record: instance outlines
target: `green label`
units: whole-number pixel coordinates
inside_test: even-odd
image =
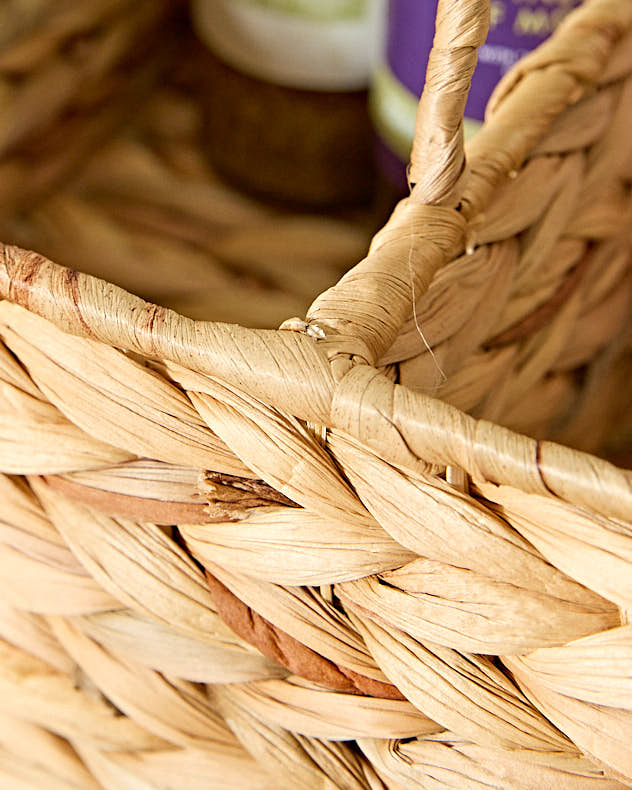
[[[366,15],[367,11],[368,0],[241,0],[250,4],[300,17],[318,20],[336,20],[360,18]]]
[[[404,162],[409,160],[414,134],[419,98],[401,83],[385,63],[374,75],[370,99],[371,114],[378,134],[391,150]],[[478,132],[482,125],[479,121],[464,118],[464,134],[466,141]]]

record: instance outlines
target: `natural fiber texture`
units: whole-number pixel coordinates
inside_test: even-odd
[[[275,328],[289,315],[304,314],[315,294],[329,287],[366,252],[370,238],[370,218],[365,210],[352,216],[301,216],[252,202],[222,184],[209,170],[203,151],[201,111],[196,89],[203,89],[203,75],[194,73],[200,59],[195,43],[178,26],[170,39],[171,28],[161,34],[175,63],[164,60],[170,71],[146,97],[129,125],[129,108],[121,107],[126,94],[118,94],[121,113],[116,122],[127,121],[118,133],[90,154],[73,178],[59,183],[65,174],[63,157],[79,153],[77,136],[73,134],[74,145],[58,155],[45,150],[46,170],[33,155],[32,147],[42,148],[42,136],[38,136],[25,156],[0,155],[0,174],[5,163],[25,191],[39,184],[37,196],[29,192],[25,211],[14,208],[19,192],[5,180],[9,199],[0,201],[0,239],[26,248],[35,249],[57,262],[103,278],[190,317]],[[55,181],[40,181],[54,166],[57,174]],[[14,118],[14,103],[7,103],[7,123]],[[100,121],[96,124],[104,137],[112,132]],[[78,131],[87,133],[85,119],[77,119]],[[125,81],[131,89],[137,69]],[[48,139],[56,135],[59,123],[49,130]]]
[[[190,145],[196,111],[168,85],[146,101],[133,128],[107,143],[62,189],[63,165],[52,180],[4,153],[0,167],[21,177],[1,184],[12,200],[0,219],[4,237],[42,252],[0,246],[0,747],[0,787],[128,790],[227,788],[377,790],[464,788],[611,790],[632,785],[632,472],[587,453],[623,455],[630,438],[632,183],[632,1],[590,0],[501,82],[490,104],[486,126],[463,152],[461,117],[477,47],[485,37],[487,2],[443,0],[411,172],[412,192],[374,239],[368,256],[314,302],[306,316],[270,330],[281,307],[300,314],[307,294],[327,286],[364,241],[362,220],[286,217],[237,197],[211,179]],[[121,2],[88,5],[121,10],[97,27],[105,37],[134,14]],[[84,272],[90,269],[190,316],[156,306]],[[52,22],[45,15],[26,25],[49,41]],[[167,57],[167,22],[150,50]],[[11,63],[25,32],[0,55]],[[205,314],[236,322],[242,325],[194,321]],[[44,252],[72,266],[52,264]]]

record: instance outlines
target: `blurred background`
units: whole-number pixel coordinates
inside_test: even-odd
[[[192,22],[195,10],[188,3],[153,0],[4,0],[0,5],[0,239],[36,250],[57,262],[108,279],[137,294],[189,316],[273,328],[289,317],[303,314],[314,296],[334,283],[346,269],[362,258],[376,224],[373,205],[373,176],[364,85],[338,94],[282,87],[237,71],[202,42]],[[358,192],[347,197],[345,176],[340,180],[341,200],[335,194],[336,184],[322,179],[321,194],[310,201],[310,178],[319,176],[318,145],[333,148],[340,114],[347,115],[344,143],[354,146],[353,116],[361,119]],[[302,100],[301,137],[295,138],[292,104],[297,95]],[[293,168],[273,169],[286,152],[296,151]],[[257,176],[257,168],[264,160],[268,179],[264,184]],[[340,108],[337,114],[318,103],[330,98]],[[309,140],[309,126],[315,124],[320,143]],[[299,171],[305,162],[310,169],[306,176]],[[328,129],[318,125],[321,114]]]
[[[37,251],[62,264],[108,279],[141,296],[192,317],[274,328],[291,315],[303,316],[310,302],[364,255],[371,237],[406,190],[405,167],[434,28],[435,0],[113,0],[1,0],[0,5],[0,239]],[[467,133],[475,133],[493,84],[518,57],[549,34],[575,0],[558,0],[542,9],[495,0],[492,6],[492,31],[479,68],[475,102],[468,109]]]

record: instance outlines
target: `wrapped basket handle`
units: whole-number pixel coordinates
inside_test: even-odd
[[[430,57],[425,88],[419,107],[411,165],[409,173],[412,189],[410,197],[402,201],[385,227],[374,239],[368,257],[350,271],[333,287],[316,299],[308,313],[308,322],[324,332],[331,341],[328,350],[330,358],[345,357],[351,365],[361,361],[374,366],[390,346],[412,311],[412,304],[425,293],[436,271],[464,247],[466,228],[465,218],[457,210],[465,185],[465,165],[463,119],[478,47],[485,41],[490,20],[490,0],[439,0],[434,46]],[[343,362],[337,376],[346,369]]]
[[[463,124],[465,107],[477,58],[477,50],[485,41],[489,29],[490,0],[439,0],[434,41],[428,64],[424,91],[419,105],[409,175],[414,200],[429,205],[457,205],[465,171],[464,137]]]

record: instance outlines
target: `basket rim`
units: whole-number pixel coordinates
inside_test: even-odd
[[[411,456],[432,464],[463,469],[472,479],[515,488],[541,496],[552,496],[612,519],[632,519],[632,470],[621,469],[593,455],[552,442],[531,438],[487,421],[475,419],[453,406],[389,380],[379,369],[367,364],[329,364],[326,342],[302,331],[246,329],[235,325],[193,321],[168,310],[146,302],[105,281],[55,264],[38,254],[0,243],[0,297],[14,304],[5,306],[5,320],[10,322],[11,310],[25,309],[67,333],[149,358],[169,361],[210,378],[225,381],[275,410],[288,413],[313,425],[341,431],[365,445],[392,465],[409,467]],[[257,365],[239,363],[256,358]]]

